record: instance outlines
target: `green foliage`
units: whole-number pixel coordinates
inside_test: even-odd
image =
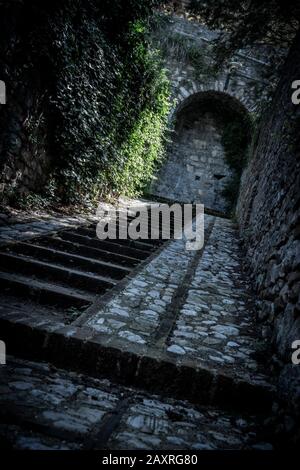
[[[234,118],[227,122],[223,128],[222,137],[222,143],[225,154],[225,159],[232,172],[232,178],[226,185],[222,193],[226,200],[227,200],[229,209],[233,209],[236,203],[238,195],[240,183],[241,174],[247,163],[249,150],[249,129],[250,123],[245,120]]]
[[[124,77],[122,77],[122,84],[127,83],[127,87],[118,99],[120,109],[127,109],[128,121],[123,124],[128,126],[128,131],[119,148],[118,157],[105,174],[105,192],[111,191],[115,194],[125,194],[129,196],[139,195],[144,192],[151,180],[154,172],[163,155],[164,143],[164,138],[170,106],[170,92],[169,83],[162,67],[161,58],[157,50],[150,49],[146,39],[147,27],[141,22],[137,22],[132,25],[130,32],[131,51],[130,56],[130,64],[126,64]],[[139,102],[136,95],[132,93],[132,83],[140,87]],[[140,72],[138,76],[142,81],[138,84],[134,73],[138,67]],[[131,76],[127,76],[133,64],[134,70]]]
[[[67,202],[76,202],[97,197],[100,195],[125,193],[132,195],[138,194],[151,177],[162,150],[162,140],[167,118],[169,92],[167,82],[162,72],[161,60],[157,53],[150,49],[146,36],[147,26],[143,20],[137,20],[129,24],[126,39],[122,38],[122,44],[108,42],[103,36],[99,22],[88,15],[82,15],[80,24],[65,23],[65,17],[61,16],[61,24],[56,18],[57,37],[63,37],[65,41],[55,41],[58,46],[55,54],[58,73],[56,98],[53,102],[59,117],[56,135],[57,146],[63,157],[58,162],[54,176],[58,183],[58,190]]]
[[[194,77],[196,80],[200,80],[206,77],[213,77],[216,73],[213,57],[209,50],[210,46],[200,41],[196,43],[194,39],[177,32],[172,31],[170,20],[167,15],[155,14],[155,20],[152,24],[153,31],[152,36],[152,41],[155,46],[159,48],[163,56],[166,61],[174,60],[180,64],[184,64],[193,67]]]
[[[240,175],[247,161],[247,154],[246,150],[248,145],[248,132],[243,125],[239,121],[235,120],[230,122],[226,124],[223,130],[222,137],[222,143],[225,150],[225,157],[227,162],[231,169],[235,170]]]
[[[189,7],[199,21],[206,24],[211,29],[218,29],[221,33],[214,43],[214,48],[216,67],[220,67],[229,62],[234,54],[242,49],[251,55],[251,48],[255,47],[255,55],[258,59],[260,54],[263,61],[267,61],[271,65],[262,72],[263,83],[256,83],[256,90],[260,103],[260,113],[265,114],[268,103],[274,94],[288,50],[292,43],[300,26],[300,0],[290,0],[286,2],[282,0],[270,0],[266,2],[259,0],[191,0]]]
[[[21,20],[23,8],[28,18],[26,25],[26,51],[22,50],[22,59],[27,58],[27,68],[33,76],[40,74],[48,97],[47,121],[46,125],[50,134],[52,165],[48,183],[36,200],[40,206],[45,199],[71,203],[88,202],[98,197],[123,193],[134,195],[140,193],[148,183],[156,166],[162,155],[163,140],[167,122],[169,90],[168,82],[164,74],[161,58],[149,41],[148,18],[154,6],[161,3],[157,0],[117,0],[113,2],[96,0],[67,0],[41,5],[35,0],[30,5],[28,0],[18,2],[18,16]]]
[[[124,164],[121,168],[116,166],[110,173],[116,176],[112,181],[114,183],[116,192],[131,196],[139,195],[145,192],[155,170],[163,155],[163,137],[166,126],[166,119],[169,109],[169,104],[167,98],[167,82],[165,82],[165,89],[162,88],[161,94],[157,97],[160,102],[158,106],[159,108],[156,112],[148,108],[142,112],[127,141],[120,151],[124,157]]]
[[[226,185],[222,192],[222,196],[226,199],[228,206],[228,210],[232,211],[236,204],[238,196],[240,184],[240,175],[236,172],[234,172],[232,177],[231,179]]]
[[[220,48],[220,55],[224,57],[232,54],[232,52],[244,47],[262,42],[282,47],[289,45],[293,38],[299,27],[300,15],[300,6],[298,0],[290,0],[288,3],[281,0],[270,0],[266,3],[259,0],[214,0],[209,2],[201,0],[191,0],[190,7],[193,12],[200,17],[201,21],[205,21],[210,28],[223,30],[227,33]]]
[[[115,102],[116,84],[121,65],[118,60],[116,50],[112,47],[108,48],[100,28],[98,22],[89,16],[83,14],[80,23],[75,25],[71,16],[66,23],[63,13],[53,22],[52,29],[55,39],[55,50],[51,51],[49,58],[56,73],[56,89],[52,99],[53,111],[57,118],[54,135],[56,152],[59,156],[52,176],[57,180],[59,194],[68,202],[75,202],[93,192],[100,173],[113,155],[112,143],[109,137],[112,133],[112,119],[107,119],[108,113],[114,110],[110,103]]]

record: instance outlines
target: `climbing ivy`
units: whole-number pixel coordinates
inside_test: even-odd
[[[225,157],[228,164],[235,171],[240,174],[245,166],[247,159],[247,150],[249,139],[249,131],[245,128],[246,122],[243,125],[243,122],[235,120],[233,120],[225,124],[222,134],[222,143],[224,147],[225,151]]]
[[[33,76],[40,73],[42,85],[47,93],[47,123],[52,161],[48,182],[38,197],[66,203],[79,203],[92,201],[101,196],[116,196],[121,193],[133,195],[141,193],[150,181],[154,170],[163,153],[163,142],[169,107],[169,85],[164,73],[160,54],[153,46],[149,38],[149,18],[152,14],[153,7],[161,2],[157,0],[119,0],[115,2],[94,0],[69,0],[40,3],[36,1],[21,0],[17,5],[20,19],[23,9],[27,12],[28,21],[25,34],[19,26],[20,42],[20,57],[26,57],[26,67]],[[22,50],[22,34],[27,37],[26,50]]]
[[[228,209],[232,211],[235,206],[238,197],[241,174],[246,165],[248,159],[250,135],[250,127],[253,127],[249,121],[249,119],[244,119],[231,116],[230,120],[223,125],[222,134],[222,142],[225,154],[225,159],[232,172],[231,180],[227,183],[222,193],[228,203]]]
[[[127,32],[121,43],[108,42],[101,31],[101,23],[86,14],[81,16],[80,24],[66,24],[63,16],[55,24],[59,38],[63,34],[64,42],[56,41],[57,49],[53,55],[57,58],[55,66],[58,70],[57,91],[53,104],[58,113],[59,123],[56,129],[56,143],[65,158],[59,160],[54,176],[58,185],[58,191],[67,202],[76,202],[83,199],[92,199],[99,196],[124,194],[133,195],[139,194],[150,180],[156,165],[162,155],[163,139],[168,111],[168,100],[169,92],[168,83],[162,70],[161,60],[157,51],[152,50],[147,39],[147,23],[141,19],[129,23]]]
[[[151,26],[152,30],[151,40],[160,50],[166,62],[175,61],[179,64],[192,67],[192,72],[195,80],[202,80],[208,77],[212,78],[216,75],[217,71],[214,60],[212,47],[200,40],[198,41],[174,30],[173,20],[170,16],[160,13],[156,13],[153,17]]]

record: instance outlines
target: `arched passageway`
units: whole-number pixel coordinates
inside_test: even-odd
[[[211,91],[196,93],[185,100],[174,112],[175,137],[168,151],[168,155],[157,176],[152,186],[152,193],[157,196],[183,202],[202,202],[207,208],[225,212],[228,208],[229,204],[224,193],[231,184],[237,177],[235,166],[240,169],[242,162],[231,161],[235,149],[226,147],[226,140],[224,143],[224,132],[240,133],[240,140],[246,149],[250,133],[250,121],[248,113],[242,104],[236,99],[222,92]],[[230,129],[232,125],[236,126]]]

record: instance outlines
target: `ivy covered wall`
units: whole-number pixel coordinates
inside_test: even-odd
[[[102,195],[136,195],[145,190],[163,153],[163,142],[169,110],[169,84],[164,72],[160,56],[151,43],[148,32],[153,9],[159,4],[159,0],[117,0],[113,2],[96,0],[70,0],[42,2],[25,0],[1,2],[0,10],[0,53],[1,59],[0,78],[7,83],[7,105],[1,107],[0,124],[0,179],[1,199],[6,202],[16,202],[32,192],[39,195],[41,201],[71,203],[88,202]]]

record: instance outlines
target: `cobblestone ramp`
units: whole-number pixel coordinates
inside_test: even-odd
[[[102,375],[126,384],[142,387],[156,393],[164,393],[198,403],[234,405],[244,407],[246,398],[247,406],[263,407],[270,402],[271,387],[262,365],[255,360],[258,335],[255,323],[254,302],[241,269],[241,257],[236,230],[232,223],[223,219],[205,216],[205,245],[201,251],[186,251],[185,240],[172,240],[159,252],[120,282],[118,286],[94,301],[90,307],[83,312],[77,310],[73,320],[66,322],[55,307],[52,315],[30,303],[25,303],[25,307],[13,304],[10,297],[4,297],[1,313],[1,324],[8,342],[15,352],[49,360],[60,366],[81,370],[96,375]],[[88,276],[91,284],[80,274],[64,267],[65,276],[60,277],[60,289],[65,289],[64,284],[72,282],[72,289],[85,288],[84,295],[92,296],[103,292],[103,278]],[[47,257],[52,241],[56,244],[65,243],[65,238],[86,236],[70,231],[66,231],[55,236],[37,239],[29,250],[47,247]],[[36,285],[36,267],[30,273],[26,256],[20,265],[26,271],[16,276],[27,275],[30,288]],[[46,270],[39,269],[38,274],[46,277],[47,283],[56,280],[61,268],[48,272],[49,262]],[[10,252],[17,249],[23,251],[23,242],[4,249],[0,256],[3,260],[15,258]],[[4,277],[16,275],[9,271],[15,268],[7,262]],[[76,291],[70,291],[70,300],[81,300]],[[87,236],[89,243],[103,243]],[[81,244],[80,249],[82,253],[86,245]],[[49,303],[46,295],[42,300]],[[39,259],[39,267],[44,265]]]
[[[166,381],[161,385],[164,390],[186,396],[193,401],[202,400],[208,403],[232,402],[233,397],[244,405],[244,396],[252,396],[251,403],[255,403],[254,396],[258,398],[258,405],[264,406],[272,389],[264,365],[257,360],[257,350],[265,346],[259,339],[260,335],[255,322],[255,304],[253,296],[242,269],[242,258],[236,229],[233,223],[224,219],[205,216],[205,246],[200,252],[186,251],[184,240],[174,241],[167,247],[133,279],[128,282],[123,290],[102,308],[85,321],[85,325],[104,335],[109,336],[109,346],[132,351],[139,355],[138,372],[142,375],[140,368],[148,360],[149,372],[153,374],[154,381]],[[186,391],[186,383],[190,384]]]
[[[90,305],[94,302],[95,298],[103,295],[134,270],[137,265],[147,259],[161,244],[163,240],[140,240],[136,241],[124,240],[116,240],[100,241],[96,236],[96,224],[86,219],[68,219],[63,222],[59,221],[26,223],[0,229],[0,279],[1,317],[10,316],[14,312],[32,318],[32,311],[46,319],[60,319],[63,324],[70,324]]]
[[[10,394],[4,378],[1,389],[5,407],[3,433],[19,447],[61,447],[63,436],[67,435],[66,448],[93,446],[115,448],[162,448],[173,447],[242,448],[253,444],[243,425],[244,416],[257,416],[249,421],[254,427],[270,409],[274,389],[261,359],[264,348],[255,320],[255,301],[242,268],[242,256],[236,227],[231,221],[206,215],[204,248],[197,251],[186,251],[186,240],[128,242],[101,242],[94,237],[95,221],[77,224],[37,236],[3,244],[0,250],[1,303],[0,314],[1,339],[5,340],[9,354],[35,361],[46,361],[66,371],[54,373],[70,377],[61,392],[79,380],[82,394],[87,393],[89,383],[96,383],[100,393],[98,413],[85,410],[86,400],[91,401],[92,397],[77,398],[77,394],[59,398],[49,395],[49,400],[20,405],[19,393],[29,390],[28,399],[39,395],[27,381],[25,372],[20,380],[8,379],[19,383]],[[49,370],[47,365],[29,365],[30,374],[44,374],[46,383]],[[1,369],[2,377],[20,374],[13,359],[9,367]],[[106,390],[113,404],[108,414],[100,407],[106,403],[101,391]],[[44,439],[45,427],[51,430],[51,438]],[[172,422],[178,424],[178,432],[173,431]],[[179,405],[174,400],[189,401]],[[233,421],[238,414],[239,424]],[[87,374],[83,378],[75,373]],[[21,421],[15,419],[20,413]],[[59,409],[55,415],[56,404]]]
[[[195,407],[184,401],[176,401],[140,392],[131,388],[118,386],[106,380],[99,380],[54,368],[44,363],[35,363],[9,357],[7,366],[0,369],[0,418],[0,448],[11,448],[36,450],[121,449],[181,449],[202,450],[225,449],[268,449],[273,448],[261,433],[261,418],[248,414],[229,413],[215,408]]]

